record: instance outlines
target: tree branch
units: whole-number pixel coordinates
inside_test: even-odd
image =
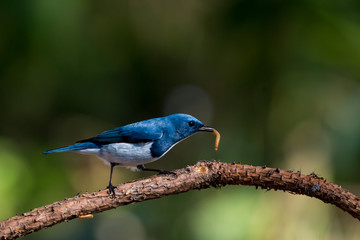
[[[183,169],[176,170],[177,176],[171,175],[157,175],[119,185],[116,191],[116,198],[108,194],[106,190],[91,193],[87,193],[37,208],[24,214],[15,216],[0,223],[0,239],[14,239],[51,226],[66,221],[89,214],[94,214],[125,205],[189,191],[189,190],[210,188],[210,186],[217,187],[228,185],[250,185],[267,189],[281,190],[296,194],[300,194],[317,198],[326,203],[332,204],[343,210],[359,220],[360,220],[360,198],[337,185],[329,182],[313,173],[309,175],[304,175],[299,172],[293,172],[273,168],[216,162],[214,161],[210,162],[202,161],[193,166],[189,166]]]

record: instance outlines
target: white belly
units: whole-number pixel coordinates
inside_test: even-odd
[[[89,154],[95,154],[106,162],[111,163],[109,162],[117,163],[121,166],[135,166],[148,163],[156,160],[159,158],[152,158],[150,149],[153,143],[151,142],[149,143],[117,143],[105,145],[98,149],[89,149],[79,150],[78,153]]]

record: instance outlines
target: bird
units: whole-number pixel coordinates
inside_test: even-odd
[[[146,168],[144,164],[154,162],[162,157],[178,143],[196,133],[201,132],[211,132],[217,135],[215,146],[216,151],[219,143],[220,134],[215,128],[204,125],[201,121],[190,115],[181,113],[177,113],[163,117],[149,119],[115,128],[101,133],[94,137],[78,141],[75,144],[64,147],[54,149],[43,152],[43,154],[66,152],[74,152],[82,154],[86,154],[95,155],[106,163],[110,165],[110,176],[109,183],[107,187],[109,193],[115,197],[115,188],[112,184],[113,167],[117,166],[133,168],[144,171],[153,171],[162,174],[175,174],[174,172],[158,169]]]

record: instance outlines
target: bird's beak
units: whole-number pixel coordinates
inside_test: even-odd
[[[215,129],[211,127],[207,126],[203,126],[199,128],[198,131],[213,132]]]
[[[215,151],[219,150],[218,149],[219,144],[220,140],[220,133],[215,129],[211,127],[207,126],[202,126],[204,127],[200,127],[198,130],[200,131],[211,132],[216,135],[215,146]]]

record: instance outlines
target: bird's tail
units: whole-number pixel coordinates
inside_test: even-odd
[[[72,145],[65,147],[54,149],[43,152],[43,154],[47,154],[61,152],[73,151],[86,149],[93,148],[99,148],[99,146],[94,143],[90,142],[83,142],[85,143],[80,143]]]

